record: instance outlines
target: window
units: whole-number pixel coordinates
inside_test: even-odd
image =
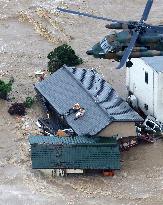
[[[145,83],[149,84],[148,83],[148,72],[145,72]]]
[[[152,121],[147,121],[146,124],[147,126],[153,129],[154,127],[154,123],[150,122]]]
[[[161,131],[160,127],[156,125],[154,129],[155,132],[161,132]]]

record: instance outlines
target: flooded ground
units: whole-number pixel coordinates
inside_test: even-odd
[[[112,205],[163,205],[163,141],[158,141],[153,144],[139,145],[128,152],[124,152],[122,156],[122,170],[117,172],[113,178],[98,176],[80,176],[64,178],[52,178],[50,173],[37,171],[32,170],[29,153],[28,136],[30,133],[35,134],[38,132],[34,122],[42,114],[37,102],[24,118],[11,117],[7,112],[9,106],[11,102],[5,102],[0,100],[0,154],[0,205],[8,204],[9,205],[42,205],[46,204],[50,205],[75,204],[81,205],[85,204]],[[55,12],[55,6],[61,3],[59,1],[13,0],[7,1],[5,0],[0,2],[1,7],[0,16],[0,75],[5,79],[9,79],[12,75],[15,80],[13,90],[10,98],[14,97],[13,101],[23,101],[25,97],[35,95],[33,85],[37,80],[34,75],[35,70],[46,69],[47,63],[47,54],[54,48],[64,42],[68,42],[84,60],[83,66],[97,68],[121,95],[122,97],[126,97],[125,80],[125,70],[116,71],[114,68],[117,64],[111,61],[95,59],[85,54],[85,51],[107,34],[108,30],[104,27],[106,22],[62,14],[58,16]],[[129,0],[91,1],[78,1],[67,1],[68,6],[71,8],[96,14],[125,20],[130,19],[134,20],[139,19],[146,1],[138,0],[133,1]],[[155,23],[161,23],[162,20],[163,0],[155,1],[150,16],[149,21]]]

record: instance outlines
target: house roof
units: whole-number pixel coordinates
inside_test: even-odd
[[[29,138],[29,142],[31,145],[36,144],[50,144],[61,145],[66,144],[70,145],[83,144],[96,144],[94,143],[102,144],[102,143],[106,145],[107,144],[113,145],[117,145],[117,141],[116,138],[108,137],[110,138],[102,137],[96,137],[80,136],[66,137],[48,136],[30,136]]]
[[[68,67],[64,66],[53,74],[48,78],[40,82],[35,85],[36,89],[42,94],[57,111],[60,114],[65,114],[75,103],[79,103],[86,111],[84,115],[80,118],[78,120],[74,120],[76,114],[71,114],[64,117],[68,123],[74,130],[78,135],[95,135],[108,125],[115,121],[142,121],[142,118],[121,98],[111,86],[111,85],[104,80],[96,71],[87,69],[81,69],[73,67]]]
[[[142,57],[143,61],[151,67],[156,71],[159,72],[163,72],[163,56],[157,56],[153,57]]]

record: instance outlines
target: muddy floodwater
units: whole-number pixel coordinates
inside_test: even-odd
[[[140,19],[146,0],[111,0],[107,1],[91,0],[83,1],[79,0],[73,1],[57,1],[51,0],[47,1],[25,0],[1,0],[0,23],[0,78],[7,80],[12,76],[14,79],[13,89],[9,97],[12,101],[0,101],[0,205],[63,205],[67,204],[82,205],[163,205],[163,141],[159,140],[152,144],[146,144],[140,145],[122,154],[122,169],[116,172],[115,177],[103,177],[99,175],[85,176],[80,175],[61,178],[55,178],[51,177],[51,173],[47,171],[32,170],[31,165],[28,138],[29,134],[37,134],[38,132],[35,122],[42,112],[37,101],[23,118],[10,116],[7,111],[11,103],[17,101],[22,102],[26,97],[35,95],[33,84],[38,80],[35,76],[35,71],[47,68],[47,55],[52,49],[65,42],[69,43],[84,60],[82,67],[96,68],[104,77],[119,93],[124,98],[126,97],[125,76],[125,70],[115,70],[117,63],[112,61],[96,59],[86,55],[85,51],[101,39],[109,32],[105,27],[106,22],[93,20],[88,18],[55,13],[55,9],[57,5],[64,6],[77,10],[89,12],[95,14],[125,20],[131,19],[135,20]],[[163,0],[154,1],[154,2],[149,18],[149,23],[163,23]]]

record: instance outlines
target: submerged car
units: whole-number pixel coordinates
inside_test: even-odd
[[[147,116],[147,117],[144,122],[143,124],[146,128],[155,132],[156,133],[162,133],[163,124],[155,119],[155,118],[151,116]]]

